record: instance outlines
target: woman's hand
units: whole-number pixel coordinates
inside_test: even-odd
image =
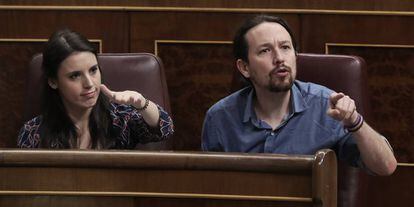
[[[143,108],[145,104],[146,99],[139,93],[135,91],[129,91],[129,90],[117,92],[111,90],[103,84],[101,84],[101,90],[103,93],[105,95],[113,102],[120,104],[132,105],[133,106],[137,108]]]
[[[116,103],[121,104],[131,105],[137,109],[142,116],[146,123],[152,127],[159,127],[159,116],[160,116],[158,108],[156,104],[148,100],[139,93],[135,91],[129,91],[129,90],[118,92],[112,91],[107,87],[101,83],[101,90],[104,95],[108,97],[111,101]]]

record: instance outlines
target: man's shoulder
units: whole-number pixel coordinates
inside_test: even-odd
[[[211,115],[219,113],[223,113],[225,111],[230,111],[236,109],[240,109],[241,106],[245,105],[249,95],[252,89],[253,88],[249,86],[239,90],[223,98],[211,106],[207,112],[207,114],[211,116]]]
[[[297,80],[296,79],[294,83],[297,88],[303,97],[308,98],[316,98],[329,99],[330,94],[334,92],[334,91],[325,86],[310,82],[305,82]]]

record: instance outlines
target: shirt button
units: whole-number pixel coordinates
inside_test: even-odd
[[[273,132],[271,132],[271,136],[274,136],[276,134]]]

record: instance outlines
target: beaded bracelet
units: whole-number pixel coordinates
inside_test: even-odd
[[[145,103],[143,107],[139,108],[137,108],[138,111],[142,111],[146,110],[149,104],[149,101],[146,97],[145,99]]]
[[[355,132],[359,130],[362,126],[364,122],[364,120],[362,116],[363,115],[358,114],[358,117],[354,124],[350,126],[346,126],[345,128],[350,132]]]

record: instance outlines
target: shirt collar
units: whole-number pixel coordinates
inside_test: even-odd
[[[296,81],[295,81],[291,89],[291,103],[293,107],[293,113],[299,113],[307,109],[308,107],[308,105],[306,101],[296,83]]]
[[[255,91],[253,87],[251,85],[250,90],[249,94],[248,92],[247,100],[244,111],[243,122],[244,123],[248,122],[251,118],[256,118],[256,115],[254,111],[253,104],[253,99],[255,96]]]
[[[300,90],[294,82],[291,89],[291,106],[293,106],[293,111],[290,112],[292,113],[299,113],[307,109],[308,105],[301,93]],[[244,111],[243,122],[244,123],[248,122],[251,119],[255,119],[257,118],[253,107],[253,99],[256,95],[255,96],[255,91],[253,87],[251,87],[250,91],[247,97],[247,100]]]

